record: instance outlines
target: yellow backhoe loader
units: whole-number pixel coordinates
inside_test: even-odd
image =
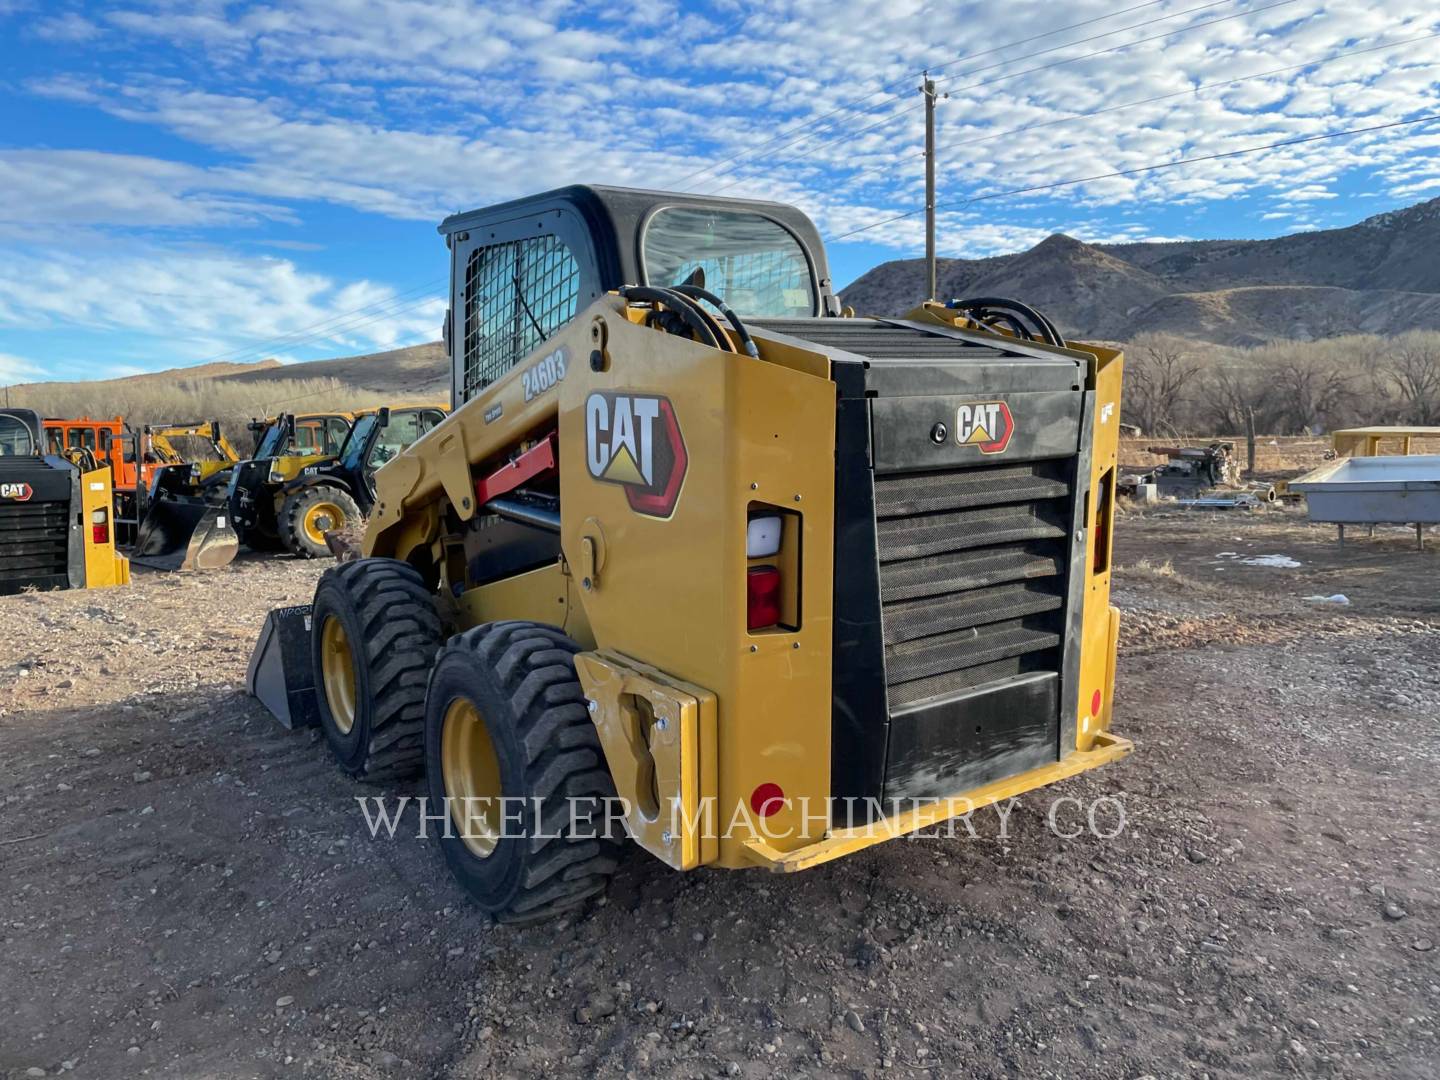
[[[818,232],[800,211],[778,204],[598,187],[571,187],[445,220],[453,313],[446,321],[454,412],[379,470],[362,558],[326,572],[309,608],[272,613],[252,660],[251,689],[291,723],[314,713],[342,767],[358,777],[387,781],[424,771],[444,858],[481,907],[503,921],[528,922],[571,907],[605,888],[623,833],[679,872],[703,866],[799,871],[1118,759],[1131,744],[1110,732],[1117,615],[1108,603],[1121,359],[1112,349],[1063,340],[1044,316],[999,297],[922,304],[904,318],[841,318]],[[294,654],[308,625],[309,665]]]

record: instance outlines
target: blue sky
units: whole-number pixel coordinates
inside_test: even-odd
[[[578,181],[777,198],[803,207],[817,222],[830,243],[831,268],[842,285],[882,260],[921,254],[921,217],[874,224],[922,205],[923,133],[917,74],[928,66],[940,80],[940,202],[954,205],[974,196],[1440,112],[1440,11],[1431,0],[1188,0],[985,4],[844,0],[830,2],[560,3],[553,0],[236,0],[0,0],[0,382],[101,377],[221,359],[318,359],[434,340],[443,311],[444,248],[433,226],[447,213]],[[1188,237],[1257,237],[1339,225],[1440,194],[1440,124],[1426,124],[957,207],[941,214],[940,253],[971,257],[1024,249],[1058,230],[1091,241]]]

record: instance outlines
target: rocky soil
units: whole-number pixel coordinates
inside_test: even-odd
[[[1440,1070],[1440,816],[1434,801],[1440,737],[1440,535],[1420,554],[1404,530],[1334,548],[1332,531],[1271,511],[1240,516],[1126,515],[1119,530],[1116,600],[1126,613],[1114,726],[1139,744],[1129,760],[1023,799],[1006,820],[984,811],[953,838],[896,841],[795,877],[719,871],[679,876],[640,853],[626,863],[607,898],[568,920],[519,931],[493,926],[470,906],[410,817],[394,839],[372,839],[355,798],[373,794],[339,775],[317,735],[284,731],[242,691],[246,657],[267,608],[307,600],[321,566],[250,558],[205,577],[138,572],[130,590],[0,598],[0,1076],[347,1077],[603,1076],[1434,1077]]]

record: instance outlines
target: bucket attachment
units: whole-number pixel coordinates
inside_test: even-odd
[[[232,562],[238,552],[239,540],[225,503],[216,504],[203,498],[163,495],[151,501],[139,526],[136,545],[131,558],[141,564],[167,570],[208,570],[221,568]]]
[[[249,693],[263,703],[285,728],[293,729],[317,725],[319,721],[310,651],[311,606],[307,604],[273,610],[268,613],[249,663],[246,686]]]

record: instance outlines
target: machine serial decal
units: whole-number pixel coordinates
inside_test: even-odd
[[[688,464],[688,456],[675,412],[667,397],[596,391],[588,396],[585,407],[587,470],[595,480],[623,485],[631,509],[644,515],[667,518],[673,513]]]
[[[567,370],[567,355],[563,347],[550,353],[522,372],[522,380],[525,402],[529,401],[553,387],[564,378]]]
[[[975,446],[982,454],[999,454],[1006,450],[1014,430],[1014,421],[1007,404],[1002,401],[961,404],[957,407],[955,429],[956,442],[963,446]]]
[[[30,500],[34,492],[30,484],[23,483],[6,483],[0,484],[0,498],[21,502]]]

